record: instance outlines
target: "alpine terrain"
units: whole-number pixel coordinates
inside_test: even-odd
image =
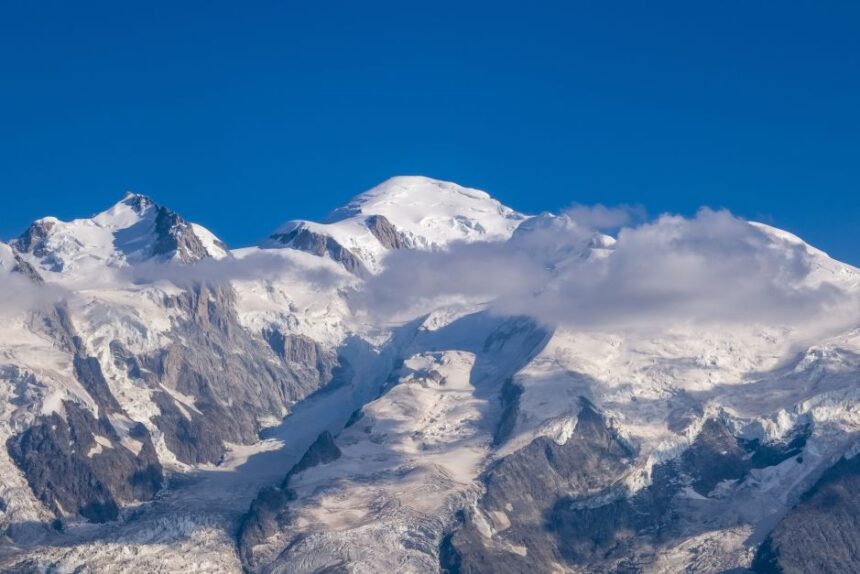
[[[163,572],[274,573],[854,572],[860,571],[860,383],[860,270],[834,260],[785,231],[705,208],[692,217],[664,215],[647,220],[638,210],[576,207],[559,214],[522,215],[477,190],[423,177],[395,177],[354,198],[323,222],[290,221],[275,230],[260,230],[261,244],[236,249],[156,200],[132,193],[93,217],[65,221],[45,216],[0,248],[0,571],[27,573]]]

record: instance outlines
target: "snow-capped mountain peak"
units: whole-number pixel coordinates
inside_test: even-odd
[[[30,258],[43,270],[54,272],[64,272],[90,269],[94,266],[120,267],[154,258],[187,262],[208,258],[222,258],[230,255],[226,245],[204,227],[187,221],[175,212],[156,203],[146,196],[129,192],[119,202],[92,217],[63,221],[55,217],[47,217],[37,220],[18,238],[10,243],[16,250]]]
[[[454,242],[495,241],[508,239],[521,222],[529,217],[505,206],[485,192],[451,183],[422,176],[397,176],[389,179],[361,194],[333,212],[324,223],[296,220],[287,222],[272,235],[266,245],[270,247],[285,246],[332,257],[353,271],[365,268],[371,271],[378,270],[386,253],[395,249],[439,250]]]
[[[484,191],[463,187],[457,184],[421,176],[399,176],[391,178],[356,197],[344,206],[334,211],[328,219],[329,224],[364,215],[382,215],[398,228],[426,241],[428,248],[434,245],[441,246],[455,240],[507,239],[525,216],[503,205]]]
[[[94,216],[92,220],[103,227],[110,228],[124,228],[134,224],[154,209],[158,209],[157,205],[150,197],[128,191],[121,200],[108,209]]]
[[[0,461],[0,571],[110,571],[318,572],[339,569],[374,572],[607,572],[642,565],[642,572],[744,571],[773,549],[791,550],[785,536],[807,536],[798,526],[815,507],[823,476],[835,484],[841,508],[859,509],[860,359],[860,272],[780,230],[706,209],[693,218],[668,215],[606,236],[588,211],[526,216],[505,207],[484,192],[422,177],[397,177],[358,196],[322,223],[292,220],[263,245],[228,253],[215,236],[147,197],[133,194],[87,220],[40,219],[10,245],[0,243],[0,277],[7,286],[0,310]],[[218,265],[187,266],[177,276],[219,276],[219,281],[173,281],[166,276],[104,271],[145,262],[234,256],[222,273],[209,275]],[[849,555],[860,535],[849,511],[821,513],[850,536],[809,552],[812,558]]]

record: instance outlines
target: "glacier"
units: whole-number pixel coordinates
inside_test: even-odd
[[[50,216],[36,221],[19,237],[0,245],[0,440],[0,570],[12,572],[720,572],[846,572],[856,568],[860,526],[853,517],[860,447],[860,272],[784,231],[719,211],[635,221],[639,214],[584,208],[534,215],[518,213],[481,191],[420,176],[400,176],[359,195],[321,222],[290,220],[256,245],[232,249],[208,230],[147,197],[131,193],[95,216],[66,222]]]

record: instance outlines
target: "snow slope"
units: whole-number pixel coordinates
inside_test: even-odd
[[[285,235],[298,229],[305,229],[331,238],[357,256],[370,270],[378,270],[389,248],[368,228],[368,217],[382,216],[394,227],[404,248],[427,250],[441,249],[453,242],[495,241],[507,239],[526,217],[506,207],[483,191],[462,187],[456,184],[418,176],[394,177],[359,195],[344,206],[334,211],[324,223],[295,220],[286,223],[274,233],[273,237]]]
[[[107,403],[79,374],[82,358],[94,361],[122,412],[108,413],[117,438],[98,431],[86,456],[95,461],[120,449],[140,452],[134,422],[148,429],[167,485],[156,498],[124,503],[119,521],[90,525],[72,510],[56,513],[29,485],[32,478],[5,450],[0,453],[2,484],[0,565],[10,571],[114,570],[224,572],[316,572],[326,568],[358,572],[435,572],[454,564],[477,571],[576,571],[709,572],[750,567],[759,543],[830,466],[860,450],[860,395],[855,385],[860,371],[860,273],[785,232],[756,222],[749,247],[799,262],[790,277],[809,293],[843,297],[842,303],[801,319],[773,314],[719,321],[592,322],[586,325],[505,315],[491,301],[467,296],[396,325],[355,309],[369,276],[385,278],[386,258],[397,249],[406,262],[424,252],[454,255],[459,245],[487,243],[527,255],[547,272],[546,291],[564,293],[564,283],[582,269],[611,273],[629,239],[586,230],[570,216],[525,216],[505,207],[484,192],[422,177],[395,177],[356,197],[323,223],[291,221],[260,246],[228,251],[213,234],[141,196],[131,195],[93,218],[67,222],[43,218],[10,245],[0,244],[0,272],[19,287],[44,281],[51,296],[0,307],[1,440],[18,437],[55,412],[67,421],[71,402],[98,416]],[[62,299],[80,345],[68,346],[49,312]],[[322,459],[312,449],[327,432],[332,446]],[[196,273],[221,287],[193,287]],[[199,450],[184,457],[174,438]],[[66,532],[45,528],[59,514]],[[29,263],[42,279],[28,277],[20,262]],[[687,223],[678,219],[669,231],[680,234]],[[698,261],[687,252],[677,262]]]

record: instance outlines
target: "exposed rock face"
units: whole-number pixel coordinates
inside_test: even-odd
[[[52,231],[55,228],[57,221],[51,218],[45,218],[35,222],[20,236],[9,243],[18,252],[31,254],[35,257],[40,258],[44,267],[52,271],[61,271],[64,266],[63,260],[52,253],[48,247],[48,240]],[[21,271],[27,274],[27,271],[21,268]]]
[[[277,357],[263,340],[240,327],[233,306],[233,294],[229,287],[197,286],[165,302],[181,311],[167,346],[151,355],[134,355],[118,341],[110,342],[112,361],[142,386],[151,388],[151,399],[160,412],[149,421],[162,433],[165,446],[181,461],[190,464],[218,462],[226,451],[225,443],[249,443],[257,440],[262,416],[282,416],[287,404],[312,392],[330,378],[335,360],[306,339],[285,337]],[[122,504],[151,498],[161,484],[161,472],[150,436],[144,425],[130,423],[140,436],[131,440],[142,445],[133,452],[120,444],[121,436],[108,417],[128,418],[112,391],[97,357],[89,355],[66,307],[59,306],[33,318],[34,328],[55,340],[58,346],[73,354],[74,375],[98,408],[95,415],[75,403],[66,403],[68,423],[57,414],[37,420],[29,429],[9,440],[8,448],[13,459],[23,472],[37,497],[60,516],[77,514],[94,521],[113,520]],[[181,403],[168,390],[193,399],[191,403]],[[98,454],[87,456],[92,449],[100,450]]]
[[[238,323],[233,304],[234,295],[229,287],[198,285],[168,303],[180,308],[188,319],[176,324],[171,337],[172,343],[154,355],[140,358],[129,365],[129,376],[139,373],[154,389],[161,385],[195,399],[193,408],[179,404],[167,393],[157,392],[152,396],[162,413],[152,420],[164,434],[168,446],[181,461],[189,463],[217,462],[225,451],[224,442],[249,443],[257,439],[261,416],[282,416],[287,405],[318,389],[330,376],[337,358],[299,338],[284,338],[277,357],[263,339],[253,336]]]
[[[146,211],[146,210],[155,205],[154,201],[150,198],[148,196],[136,193],[128,192],[123,200],[126,203],[139,215],[143,215]]]
[[[311,376],[327,379],[330,374],[332,362],[331,352],[326,352],[320,344],[305,336],[286,333],[274,328],[267,328],[262,332],[263,337],[275,353],[284,361],[296,369],[307,368],[317,373]]]
[[[280,487],[271,487],[263,489],[257,496],[243,520],[238,537],[240,549],[244,560],[247,564],[258,565],[253,550],[257,545],[264,544],[267,539],[288,526],[291,516],[288,503],[295,499],[295,494],[289,487],[290,478],[294,475],[318,465],[330,463],[340,458],[341,452],[335,443],[333,436],[325,430],[308,449],[298,463],[289,471]]]
[[[244,518],[238,535],[239,549],[244,563],[254,568],[259,565],[254,554],[254,548],[261,544],[277,533],[288,526],[291,518],[289,503],[296,497],[292,490],[276,487],[268,487],[261,490],[258,494]]]
[[[402,235],[390,222],[384,215],[372,215],[365,220],[366,226],[381,244],[389,249],[403,249],[408,247]]]
[[[285,478],[283,486],[288,487],[291,476],[318,465],[330,463],[340,458],[341,452],[334,441],[334,438],[329,431],[324,431],[308,449],[300,460],[290,471]]]
[[[739,444],[750,454],[750,465],[754,468],[763,468],[776,465],[793,457],[800,456],[812,431],[811,425],[802,423],[783,441],[768,443],[762,443],[759,439],[751,440],[738,439]]]
[[[210,256],[206,248],[200,239],[194,232],[190,224],[173,211],[159,206],[156,216],[155,223],[156,240],[152,248],[152,255],[170,257],[175,255],[180,261],[189,262],[207,258]],[[219,247],[226,251],[226,245],[219,243]]]
[[[574,554],[566,545],[577,543],[599,544],[601,540],[570,538],[565,531],[577,522],[566,514],[566,505],[588,499],[591,493],[609,488],[625,469],[632,452],[588,401],[582,398],[582,406],[574,433],[565,444],[559,444],[546,437],[540,437],[524,448],[503,459],[488,471],[484,479],[487,491],[476,508],[463,514],[461,526],[444,540],[440,552],[441,568],[452,573],[549,571],[568,554]]]
[[[789,444],[762,444],[739,441],[719,419],[707,419],[693,444],[678,458],[653,467],[650,485],[630,496],[618,483],[629,469],[635,453],[610,427],[592,405],[584,400],[573,434],[563,446],[544,436],[498,462],[485,475],[486,492],[475,507],[464,511],[456,528],[444,538],[439,551],[441,571],[452,573],[515,573],[578,570],[593,572],[640,571],[640,566],[654,561],[657,547],[689,535],[690,524],[682,525],[683,501],[679,496],[686,486],[707,496],[720,482],[742,480],[751,469],[769,466],[796,447],[806,430],[801,430]]]
[[[55,220],[47,219],[43,219],[35,222],[19,237],[10,243],[16,249],[20,251],[33,254],[38,257],[43,257],[47,255],[45,248],[45,241],[55,225]]]
[[[228,412],[216,405],[206,408],[205,413],[181,407],[177,401],[166,392],[155,392],[151,397],[161,412],[151,420],[164,435],[165,444],[178,460],[190,464],[219,461],[226,451],[224,442],[243,435],[245,431],[242,427],[233,423]],[[243,424],[251,424],[249,420]]]
[[[682,457],[683,466],[689,470],[692,480],[692,486],[699,493],[706,497],[720,481],[728,479],[736,480],[743,478],[751,467],[746,453],[740,446],[735,436],[731,434],[724,424],[714,419],[708,419],[691,447],[685,451]]]
[[[23,472],[35,495],[58,516],[73,516],[77,514],[95,522],[116,519],[120,504],[151,499],[161,486],[162,472],[149,433],[141,423],[130,423],[125,445],[109,417],[113,416],[128,422],[126,414],[112,393],[96,358],[87,355],[81,339],[77,334],[65,306],[59,305],[33,319],[35,326],[58,342],[59,346],[73,353],[74,376],[97,405],[97,415],[80,405],[70,401],[63,401],[64,417],[56,413],[41,416],[26,430],[9,438],[6,445],[13,460]]]
[[[500,395],[500,399],[502,407],[502,413],[493,438],[493,442],[494,446],[498,446],[504,443],[507,438],[514,427],[519,409],[519,399],[522,392],[522,387],[514,383],[511,379],[507,379],[503,385]]]
[[[753,571],[765,574],[801,574],[811,572],[826,574],[838,574],[860,571],[860,456],[849,459],[843,459],[827,470],[818,482],[803,497],[800,503],[784,517],[760,547],[753,563]]]
[[[347,270],[356,275],[363,276],[368,275],[365,266],[357,256],[330,236],[317,233],[303,226],[300,226],[286,233],[273,235],[269,238],[283,246],[303,251],[320,256],[327,255],[344,266]]]
[[[99,361],[94,357],[88,357],[83,355],[81,342],[79,337],[75,337],[74,340],[77,352],[74,358],[74,368],[77,379],[97,404],[101,415],[120,414],[123,410],[113,395],[103,374]]]
[[[162,481],[162,471],[148,432],[142,425],[135,425],[129,437],[139,450],[135,453],[120,441],[120,436],[107,418],[96,419],[89,411],[71,402],[64,402],[65,418],[57,414],[40,417],[37,423],[18,436],[10,438],[7,445],[12,457],[25,474],[32,490],[41,501],[59,516],[80,515],[94,522],[101,522],[117,519],[120,505],[128,502],[150,500],[159,489]]]
[[[35,283],[39,284],[43,284],[44,280],[35,268],[28,262],[23,259],[17,252],[15,255],[15,264],[14,271],[22,274]]]

